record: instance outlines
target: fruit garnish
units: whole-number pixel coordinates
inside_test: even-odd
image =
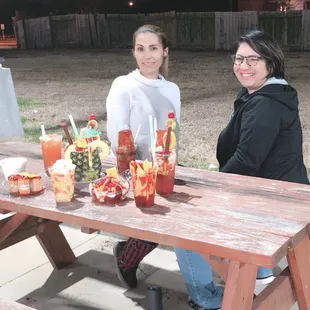
[[[116,167],[111,167],[113,168],[106,169],[107,176],[112,178],[118,180],[118,175]]]
[[[174,111],[172,109],[168,114],[168,118],[170,119],[175,117]]]
[[[176,123],[174,119],[168,119],[165,124],[166,129],[170,126],[174,132],[175,128],[176,130]]]
[[[75,142],[77,148],[82,149],[86,149],[88,145],[87,140],[84,138],[80,138],[76,140],[76,144]]]
[[[143,168],[143,166],[142,168],[140,164],[139,164],[136,171],[137,176],[141,177],[142,175],[142,177],[146,175],[147,173]]]
[[[174,132],[171,131],[170,135],[170,139],[169,150],[171,151],[175,148],[176,144],[176,137],[174,133]],[[167,132],[166,132],[163,137],[163,141],[164,147],[166,146]]]
[[[143,169],[146,173],[150,173],[149,172],[152,168],[152,164],[147,160],[146,159],[143,163]]]
[[[96,120],[92,119],[93,120],[89,120],[87,124],[87,128],[89,128],[95,130],[98,128],[98,122]]]
[[[69,162],[72,163],[71,154],[72,152],[76,152],[76,148],[75,144],[72,144],[68,145],[66,148],[65,146],[64,153],[64,159]]]
[[[104,141],[100,140],[95,140],[91,142],[90,141],[90,145],[92,149],[93,150],[98,149],[99,155],[102,162],[109,154],[110,152],[110,149],[108,145]]]
[[[130,170],[131,176],[134,186],[134,195],[137,196],[143,196],[147,197],[155,191],[155,187],[154,178],[156,174],[156,166],[153,166],[153,164],[147,160],[141,162],[130,161]]]

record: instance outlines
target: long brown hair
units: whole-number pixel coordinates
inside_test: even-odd
[[[136,31],[133,36],[133,38],[132,45],[134,50],[137,35],[141,33],[152,33],[157,35],[158,36],[163,47],[163,50],[167,48],[169,44],[166,34],[157,26],[153,25],[144,25],[139,28]],[[160,68],[159,69],[159,73],[165,77],[166,79],[168,76],[168,70],[169,60],[168,55],[164,57],[163,62]]]

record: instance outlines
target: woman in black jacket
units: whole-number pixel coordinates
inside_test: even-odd
[[[234,73],[241,84],[242,88],[234,104],[234,112],[227,126],[221,133],[218,139],[217,150],[217,157],[220,167],[220,172],[238,174],[305,184],[309,184],[306,169],[303,161],[302,140],[302,129],[299,115],[297,91],[284,80],[284,55],[278,44],[266,33],[259,31],[251,31],[239,39],[232,56]],[[220,309],[223,291],[213,283],[211,268],[199,254],[187,250],[175,248],[179,266],[185,281],[190,297],[189,303],[191,308],[201,310]],[[269,284],[274,278],[271,269],[259,267],[257,275],[257,284]]]

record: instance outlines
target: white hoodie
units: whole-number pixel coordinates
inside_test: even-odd
[[[148,115],[151,115],[157,119],[157,129],[165,129],[165,123],[168,118],[168,114],[172,109],[175,114],[175,118],[177,125],[175,132],[178,142],[179,140],[180,110],[181,106],[180,99],[180,91],[177,85],[166,80],[160,74],[158,79],[149,79],[143,76],[138,69],[126,75],[116,78],[113,82],[106,101],[107,117],[107,134],[111,144],[112,153],[115,153],[115,149],[117,145],[117,134],[119,130],[131,129],[134,137],[136,135],[139,125],[142,125],[136,141],[138,146],[136,159],[150,159],[150,154],[149,150],[150,146],[149,123],[149,119]]]

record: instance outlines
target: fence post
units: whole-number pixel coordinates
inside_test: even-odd
[[[49,15],[49,22],[50,30],[51,40],[52,48],[55,48],[55,38],[53,28],[53,22],[52,17],[53,16]]]
[[[28,49],[28,41],[27,37],[26,24],[24,17],[22,20],[22,24],[24,33],[24,35],[25,49]]]
[[[88,13],[88,22],[90,37],[90,41],[91,47],[94,47],[94,42],[93,38],[92,34],[93,36],[92,25],[90,19],[90,13]]]
[[[108,17],[107,14],[103,14],[105,15],[106,25],[106,30],[107,28],[106,32],[108,37],[108,42],[109,48],[112,48],[112,40],[111,33],[109,25]]]

